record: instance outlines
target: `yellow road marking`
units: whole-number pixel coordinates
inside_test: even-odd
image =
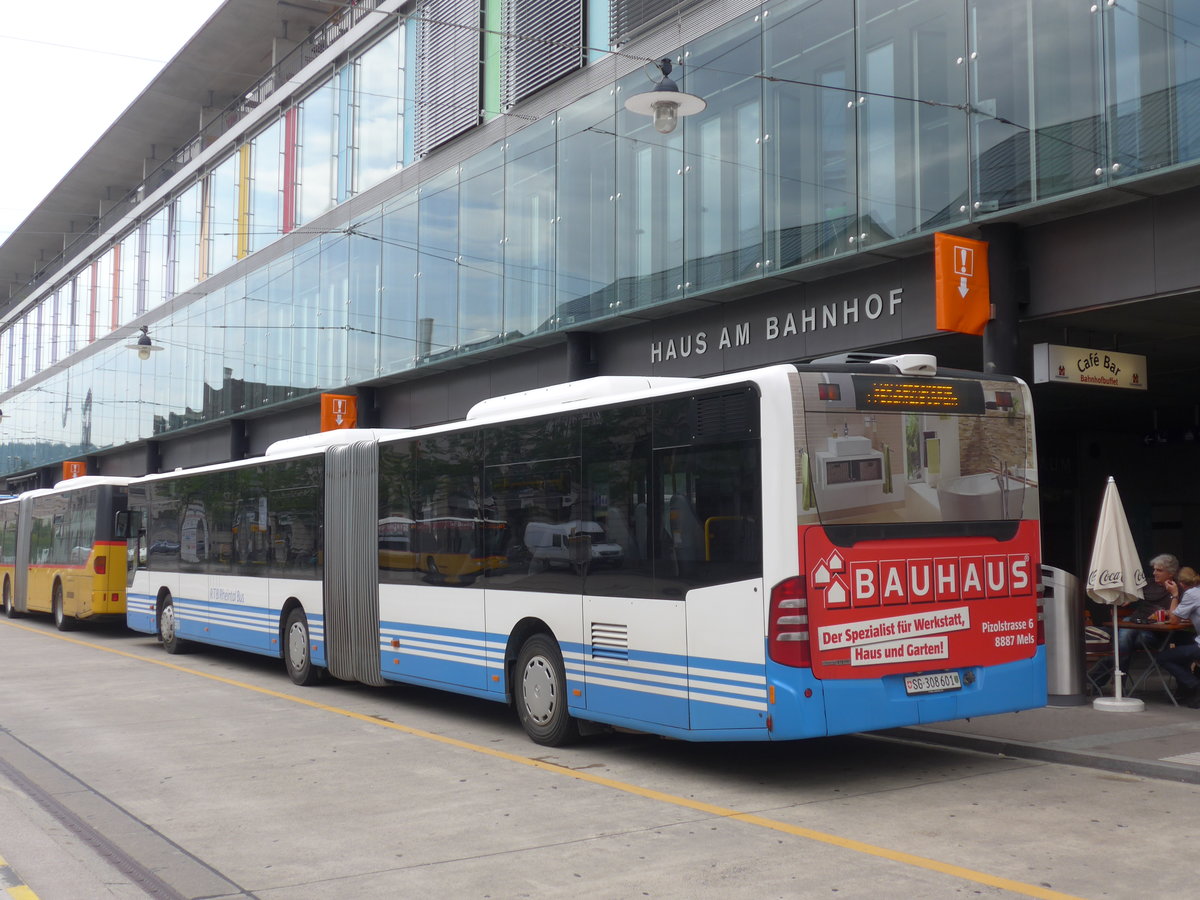
[[[152,664],[186,674],[196,676],[431,741],[556,774],[641,797],[714,816],[733,820],[817,842],[931,871],[1021,895],[1049,900],[1081,900],[1073,895],[912,854],[851,839],[639,786],[434,733],[217,675],[196,670],[174,663],[10,622],[4,622],[11,627]]]
[[[38,895],[24,884],[12,884],[4,889],[4,893],[13,900],[39,900]],[[0,879],[6,882],[14,880],[20,877],[10,868],[5,858],[0,857],[0,872],[4,877]]]

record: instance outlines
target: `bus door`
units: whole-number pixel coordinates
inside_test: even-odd
[[[762,625],[763,598],[761,525],[763,488],[757,390],[751,386],[738,386],[685,398],[659,402],[655,407],[654,500],[658,503],[654,568],[655,596],[675,599],[686,619],[679,637],[686,661],[687,713],[691,730],[762,729],[766,720]]]
[[[603,533],[583,537],[589,558],[584,579],[582,666],[586,681],[585,702],[590,712],[679,728],[689,727],[685,598],[693,532],[680,533],[678,545],[670,533],[672,501],[678,485],[670,451],[654,451],[654,404],[642,403],[594,412],[584,426],[583,446],[585,479],[581,520],[596,523]],[[598,546],[621,548],[610,563],[590,550]],[[683,528],[690,522],[677,516],[675,522]]]

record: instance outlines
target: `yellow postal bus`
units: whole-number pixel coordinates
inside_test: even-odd
[[[59,630],[71,630],[80,620],[122,619],[126,610],[127,540],[130,531],[126,489],[127,478],[88,476],[58,483],[54,488],[27,492],[16,499],[0,502],[0,578],[3,608],[9,618],[28,612],[51,613]]]

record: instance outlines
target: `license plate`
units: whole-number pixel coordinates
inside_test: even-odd
[[[905,677],[906,694],[910,695],[961,689],[962,685],[959,672],[941,672],[909,676]]]

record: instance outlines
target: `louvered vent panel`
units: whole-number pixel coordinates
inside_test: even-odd
[[[417,67],[416,151],[422,157],[435,147],[479,123],[481,102],[480,94],[481,14],[479,0],[428,0],[421,9]]]
[[[626,625],[594,622],[591,625],[591,658],[619,659],[628,660],[628,629]]]
[[[564,75],[581,67],[584,59],[583,0],[503,0],[504,64],[501,90],[503,107],[507,109]]]
[[[620,45],[626,43],[634,36],[671,15],[690,7],[699,5],[699,0],[612,0],[610,11],[610,38],[613,45]]]
[[[695,434],[697,438],[711,438],[744,436],[753,432],[755,423],[753,412],[757,408],[753,398],[745,389],[698,397],[695,402]]]

